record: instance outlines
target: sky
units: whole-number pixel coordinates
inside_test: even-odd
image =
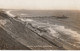
[[[11,9],[22,9],[35,10],[80,10],[80,0],[0,0],[0,8]]]

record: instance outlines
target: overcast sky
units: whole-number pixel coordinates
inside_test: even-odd
[[[64,10],[62,9],[67,10],[80,10],[80,0],[0,0],[0,8],[4,8],[15,9],[34,9],[32,10],[36,9],[34,10],[38,9],[37,10],[41,9],[42,10],[54,10],[55,9],[62,10],[60,9]]]

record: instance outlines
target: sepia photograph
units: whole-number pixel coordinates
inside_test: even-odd
[[[80,0],[0,0],[0,50],[52,50],[50,51],[55,50],[53,51],[58,50],[80,50]]]

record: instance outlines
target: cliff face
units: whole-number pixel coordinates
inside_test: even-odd
[[[13,50],[17,49],[15,50],[19,49],[17,50],[22,49],[30,49],[26,47],[18,42],[14,39],[4,30],[0,27],[0,49],[4,49],[11,50],[9,49]]]
[[[6,22],[10,20],[6,18],[8,17],[6,15],[2,16],[0,13],[0,49],[13,49],[11,50],[15,49],[13,50],[18,49],[18,50],[21,49],[31,49],[23,45],[14,39],[10,34],[7,29],[11,28],[10,27],[8,28],[4,26],[8,26],[8,22]],[[4,18],[4,16],[5,16],[5,17]],[[12,27],[13,27],[13,26],[12,25]],[[5,28],[6,28],[6,29],[5,30]],[[15,28],[14,27],[14,29],[15,29]],[[6,32],[6,30],[7,30],[7,31]]]

